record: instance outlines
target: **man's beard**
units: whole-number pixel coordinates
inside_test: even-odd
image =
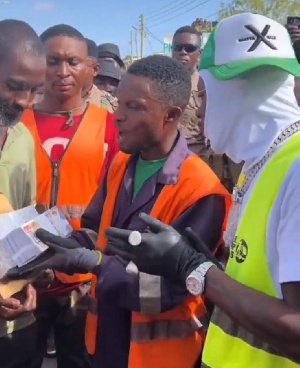
[[[11,127],[15,125],[19,122],[21,117],[24,110],[20,106],[16,105],[12,105],[8,103],[0,98],[0,126],[3,127]]]

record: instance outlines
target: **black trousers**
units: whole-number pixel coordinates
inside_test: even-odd
[[[38,307],[36,312],[37,336],[37,350],[34,358],[28,368],[41,368],[47,347],[47,341],[51,327],[53,328],[57,357],[57,368],[91,368],[91,362],[85,346],[84,336],[85,334],[86,310],[78,309],[70,307],[70,300],[69,296],[58,296],[43,295],[38,297]]]
[[[29,368],[31,362],[36,350],[36,335],[37,327],[35,323],[25,328],[12,333],[4,337],[0,337],[0,368]]]

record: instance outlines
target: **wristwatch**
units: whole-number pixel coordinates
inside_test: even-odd
[[[186,282],[186,287],[190,294],[197,296],[201,296],[203,294],[205,287],[205,277],[208,271],[211,267],[215,266],[215,264],[209,261],[208,261],[201,264],[187,277]]]

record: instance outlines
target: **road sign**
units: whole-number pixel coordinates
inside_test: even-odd
[[[169,56],[173,55],[172,54],[172,39],[173,37],[169,35],[168,35],[164,37],[163,42],[163,54]]]

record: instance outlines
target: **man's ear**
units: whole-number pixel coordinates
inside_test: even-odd
[[[183,112],[183,110],[179,107],[170,107],[165,116],[165,122],[171,122],[178,121],[178,120],[181,116]]]
[[[100,70],[100,68],[99,64],[95,64],[93,67],[93,75],[95,78],[98,74]]]

